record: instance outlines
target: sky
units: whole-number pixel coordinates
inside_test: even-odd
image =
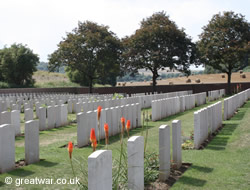
[[[77,27],[78,21],[83,22],[87,20],[95,22],[101,25],[109,26],[110,30],[116,34],[120,38],[132,35],[140,26],[140,22],[145,18],[150,17],[154,12],[165,11],[171,20],[175,21],[179,28],[184,28],[186,33],[192,38],[194,42],[198,40],[198,36],[202,31],[202,27],[208,24],[213,15],[225,11],[233,11],[236,13],[240,13],[245,16],[246,20],[250,21],[250,0],[0,0],[0,48],[7,47],[14,43],[21,43],[33,50],[33,52],[39,55],[41,61],[47,62],[47,57],[57,49],[57,44],[65,37],[67,32],[70,32]]]

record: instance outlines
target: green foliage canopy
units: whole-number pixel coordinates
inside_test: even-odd
[[[39,60],[39,59],[38,55],[34,54],[31,49],[21,44],[14,44],[8,48],[6,47],[0,50],[0,81],[3,81],[13,85],[22,86],[30,86],[34,84],[34,80],[32,78],[33,72],[37,71],[36,70],[36,65],[38,64]]]
[[[242,68],[246,65],[241,64],[247,59],[250,51],[250,23],[246,21],[244,17],[240,14],[236,14],[233,12],[225,12],[222,14],[220,13],[213,16],[209,22],[207,26],[203,27],[203,31],[201,35],[198,43],[198,47],[201,57],[202,62],[211,67],[222,72],[227,73],[228,77],[228,87],[229,93],[231,92],[230,87],[231,79],[231,75],[233,70],[237,70]]]
[[[153,87],[153,91],[155,91],[156,79],[160,76],[157,71],[165,67],[174,68],[180,71],[190,74],[189,68],[190,64],[195,63],[196,59],[196,55],[195,46],[191,41],[191,40],[186,34],[183,29],[178,29],[177,25],[172,21],[169,18],[164,12],[159,12],[154,14],[150,18],[144,19],[141,23],[141,27],[131,37],[127,37],[123,40],[124,46],[124,69],[135,72],[143,68],[152,72]]]
[[[49,56],[49,70],[52,71],[56,68],[65,65],[68,75],[72,82],[76,82],[82,85],[89,86],[90,94],[92,91],[92,87],[94,83],[98,82],[102,84],[109,84],[116,85],[116,78],[119,74],[120,66],[119,62],[120,58],[121,50],[122,46],[120,41],[113,32],[109,31],[107,26],[101,26],[89,21],[85,22],[79,22],[77,27],[62,40],[58,45],[58,49],[54,53]]]

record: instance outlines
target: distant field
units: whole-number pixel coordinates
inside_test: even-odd
[[[65,73],[60,73],[44,71],[38,71],[34,73],[33,77],[35,80],[35,87],[40,88],[47,88],[64,87],[80,87],[80,85],[76,83],[71,82],[68,77]],[[105,85],[95,84],[94,87],[110,87],[110,85]]]
[[[187,77],[183,77],[171,78],[167,79],[157,80],[157,85],[162,85],[189,84],[196,84],[201,83],[199,84],[216,83],[227,83],[227,74],[205,74],[201,75],[194,75]],[[232,74],[232,82],[250,82],[250,72],[244,72],[241,74],[238,72]],[[117,82],[117,86],[146,86],[151,85],[152,82],[148,81],[144,81],[146,82]],[[246,78],[241,78],[244,73],[245,77]],[[192,82],[187,82],[188,79],[192,80],[190,81]]]
[[[33,78],[34,78],[36,82],[35,83],[35,87],[45,88],[60,87],[78,87],[81,85],[71,82],[66,74],[52,72],[44,71],[38,71],[34,73]]]

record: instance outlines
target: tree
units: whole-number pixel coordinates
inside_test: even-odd
[[[115,85],[116,81],[116,76],[118,76],[120,67],[119,62],[121,51],[121,41],[117,38],[113,32],[109,31],[107,26],[101,26],[89,21],[85,22],[79,22],[78,27],[74,29],[71,33],[68,33],[66,38],[65,38],[59,43],[58,48],[54,53],[49,56],[49,70],[52,71],[56,68],[65,65],[67,73],[71,80],[71,81],[79,83],[82,85],[89,85],[89,92],[92,93],[93,84],[97,82]]]
[[[211,74],[220,73],[222,72],[218,70],[213,68],[213,67],[210,66],[206,64],[205,67],[204,73],[207,74]]]
[[[169,18],[164,12],[159,12],[154,14],[150,17],[142,20],[141,24],[140,29],[136,30],[135,34],[132,35],[123,39],[124,47],[124,67],[130,72],[136,72],[140,69],[150,70],[153,74],[152,78],[153,84],[153,92],[157,91],[156,90],[156,79],[160,76],[157,72],[165,67],[174,68],[187,74],[190,74],[189,68],[190,64],[195,62],[195,45],[191,41],[191,40],[185,33],[183,29],[178,29],[177,25],[172,21]]]
[[[36,66],[39,62],[39,58],[38,55],[34,54],[31,49],[21,44],[14,44],[8,48],[6,47],[1,50],[0,51],[0,80],[12,84],[20,86],[29,86],[34,84],[34,80],[32,78],[33,72],[37,71]]]
[[[250,25],[241,14],[236,14],[233,12],[225,12],[222,14],[220,13],[213,16],[209,22],[207,26],[203,27],[203,31],[199,37],[198,47],[203,63],[212,67],[215,69],[225,73],[228,75],[228,93],[231,94],[231,75],[233,70],[238,70],[245,66],[244,61],[249,53],[250,47]]]

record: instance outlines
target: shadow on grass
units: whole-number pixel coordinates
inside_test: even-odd
[[[71,128],[76,127],[76,125],[70,124],[65,126],[59,127],[58,127],[50,129],[44,131],[40,131],[40,135],[41,134],[48,132],[52,132],[61,131],[62,130]]]
[[[20,169],[17,169],[13,171],[12,171],[8,173],[14,176],[22,177],[26,177],[30,175],[32,175],[36,172],[30,171],[22,168],[18,168]]]
[[[68,125],[56,128],[48,129],[41,131],[39,131],[39,135],[46,135],[51,132],[53,132],[62,131],[62,130],[76,127],[76,125],[72,124],[70,124]],[[25,139],[25,135],[24,133],[19,136],[17,136],[16,135],[15,140],[20,141],[18,140],[23,140]]]
[[[244,112],[246,111],[241,109],[239,110],[238,110],[236,114],[229,120],[233,121],[242,120],[246,112]]]
[[[135,135],[136,134],[143,132],[145,135],[145,131],[148,129],[156,127],[154,126],[148,125],[150,126],[145,127],[145,125],[142,129],[142,127],[134,128],[133,129],[129,131],[129,135],[130,137]],[[118,134],[116,135],[108,138],[110,139],[110,144],[114,143],[118,141],[120,141],[120,134]],[[124,138],[127,138],[127,134],[125,130],[124,133]],[[102,141],[105,142],[105,140]]]
[[[200,172],[209,173],[213,171],[213,168],[205,167],[196,165],[192,165],[191,168],[196,170]]]
[[[235,129],[237,128],[238,124],[231,124],[229,123],[225,125],[221,131],[220,130],[219,136],[223,136],[221,135],[226,136],[231,136]]]
[[[52,167],[56,165],[58,165],[58,163],[48,161],[44,160],[41,160],[40,162],[32,164],[35,165],[45,167]]]
[[[0,187],[5,185],[6,184],[0,181]]]
[[[205,180],[195,178],[191,177],[183,176],[178,180],[178,184],[179,183],[185,184],[193,186],[200,187],[204,186],[207,181]]]
[[[246,112],[247,111],[245,110],[250,108],[250,102],[246,102],[248,103],[245,103],[242,107],[238,109],[238,111],[230,120],[234,121],[237,120],[242,120]]]
[[[225,150],[226,147],[229,139],[230,139],[230,137],[236,128],[237,128],[238,124],[226,124],[222,129],[216,137],[215,135],[215,139],[214,137],[211,142],[207,145],[206,149],[215,150],[219,150],[217,151],[224,150]]]
[[[134,128],[129,131],[129,135],[130,137],[136,134],[138,135],[142,135],[141,134],[137,134],[143,132],[145,136],[146,132],[146,130],[149,129],[156,127],[152,125],[150,125],[146,127],[144,125],[144,128],[140,127]],[[113,145],[112,144],[117,142],[120,141],[121,137],[121,134],[120,133],[113,136],[110,136],[109,139],[109,145]],[[106,144],[105,146],[105,139],[102,139],[101,142],[101,144],[98,144],[98,150],[104,148],[105,148]],[[126,129],[124,132],[124,138],[125,140],[128,136],[127,135]],[[66,148],[67,146],[67,144],[65,144],[59,147],[60,148]],[[90,146],[90,144],[86,145],[82,147],[79,148],[84,148]]]

